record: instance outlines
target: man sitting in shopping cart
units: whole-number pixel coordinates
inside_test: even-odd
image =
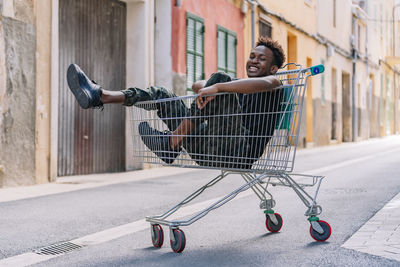
[[[228,74],[221,72],[214,73],[208,80],[195,82],[192,87],[197,96],[189,108],[171,91],[163,87],[152,86],[146,89],[132,88],[120,91],[105,90],[99,85],[91,81],[77,65],[71,64],[68,69],[67,74],[68,85],[81,107],[85,109],[90,108],[103,107],[103,104],[120,104],[157,110],[157,114],[167,126],[169,130],[163,132],[153,128],[146,122],[139,123],[139,132],[145,145],[167,164],[172,164],[181,151],[183,147],[199,165],[206,166],[238,169],[249,168],[263,153],[274,132],[277,116],[281,103],[280,90],[274,90],[281,85],[280,81],[277,77],[273,76],[283,64],[285,60],[285,55],[280,44],[268,38],[260,37],[256,45],[252,50],[246,64],[246,70],[248,78],[232,80]],[[156,102],[156,105],[146,105],[144,101],[159,100],[173,98],[179,100]]]

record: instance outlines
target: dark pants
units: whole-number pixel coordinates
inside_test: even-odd
[[[189,154],[199,165],[204,166],[224,168],[233,168],[250,169],[252,163],[258,159],[248,158],[251,150],[249,139],[247,135],[248,130],[244,126],[242,122],[241,112],[241,108],[237,94],[226,94],[216,96],[214,100],[210,101],[202,110],[199,110],[194,100],[190,108],[186,107],[182,100],[177,100],[162,102],[156,104],[148,107],[145,109],[157,110],[157,114],[172,132],[181,124],[182,119],[174,119],[177,118],[188,117],[196,127],[183,141],[182,145]],[[156,87],[152,86],[145,90],[137,88],[132,88],[123,91],[126,97],[125,105],[129,106],[134,105],[137,101],[156,100],[176,97],[175,94],[163,87]],[[224,73],[217,72],[213,74],[207,82],[206,86],[218,83],[226,82],[231,80],[230,76]]]

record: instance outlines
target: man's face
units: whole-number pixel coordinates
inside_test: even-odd
[[[246,68],[248,78],[249,77],[261,77],[271,75],[271,69],[273,61],[273,53],[268,47],[261,45],[254,48],[253,48],[247,61]]]

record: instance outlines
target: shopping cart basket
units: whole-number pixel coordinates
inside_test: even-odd
[[[161,215],[145,217],[151,225],[152,242],[155,247],[162,247],[164,235],[161,225],[168,226],[170,230],[170,244],[174,252],[182,252],[185,246],[186,238],[180,227],[189,225],[236,197],[239,193],[251,188],[261,201],[260,206],[266,215],[266,227],[271,232],[279,232],[283,223],[281,215],[274,212],[275,201],[267,187],[279,185],[292,188],[307,208],[305,213],[310,223],[310,234],[317,241],[325,241],[331,236],[330,225],[317,217],[323,210],[316,200],[323,176],[292,174],[298,140],[304,96],[309,77],[323,72],[325,68],[321,65],[307,68],[292,63],[285,66],[276,75],[281,81],[281,86],[273,91],[246,95],[229,93],[219,94],[200,111],[193,103],[197,95],[180,96],[136,103],[130,110],[130,116],[135,161],[147,164],[159,164],[187,168],[204,168],[221,170],[220,174],[176,205]],[[214,185],[230,174],[240,174],[246,183],[187,220],[169,220],[171,215],[192,201],[208,188]],[[181,149],[174,151],[157,144],[156,138],[164,135],[168,136],[186,119],[195,126],[189,135],[184,136]],[[159,134],[155,137],[154,132],[140,130],[145,125],[149,129],[156,129]],[[316,188],[313,195],[306,191],[305,187]],[[146,147],[152,147],[152,152]]]

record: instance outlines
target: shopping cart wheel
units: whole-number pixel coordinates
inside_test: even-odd
[[[185,235],[183,231],[179,229],[173,229],[173,232],[175,241],[174,242],[171,238],[170,243],[172,250],[176,253],[180,253],[184,250],[186,242],[186,240]]]
[[[158,248],[163,246],[164,236],[163,230],[161,226],[162,225],[154,224],[156,225],[152,225],[151,229],[152,233],[151,235],[153,246]]]
[[[267,213],[266,216],[266,226],[268,230],[269,231],[274,233],[275,232],[279,232],[282,227],[283,223],[283,220],[280,214],[276,213],[273,214],[276,216],[278,223],[279,224],[274,224],[271,219],[268,215]]]
[[[330,225],[326,222],[321,220],[319,220],[317,221],[322,228],[324,232],[325,233],[321,234],[316,231],[310,225],[310,234],[314,240],[315,240],[318,242],[322,242],[328,240],[331,235],[331,229]]]

